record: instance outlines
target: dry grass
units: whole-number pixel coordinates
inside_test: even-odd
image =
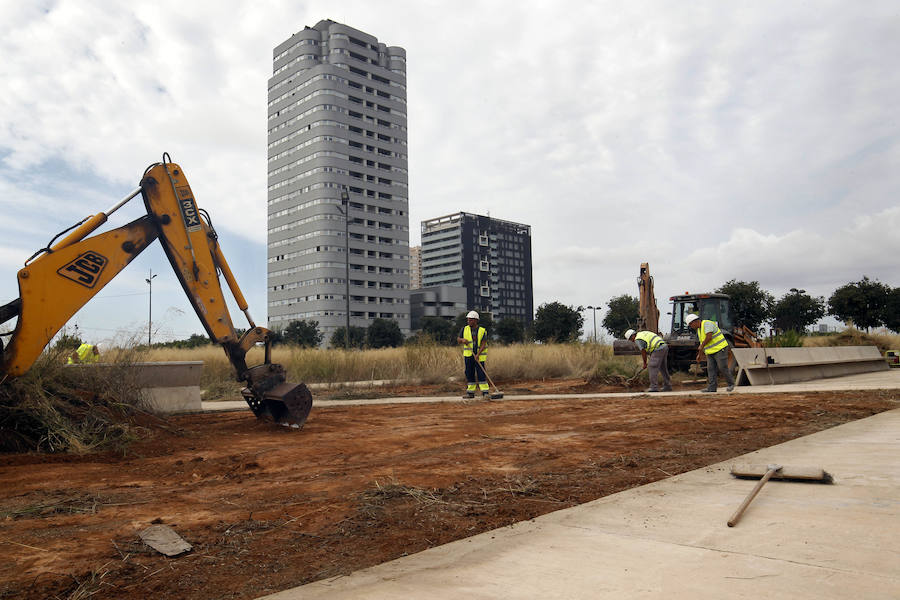
[[[835,335],[811,336],[805,337],[803,341],[803,347],[815,347],[873,345],[877,346],[882,353],[886,350],[895,350],[900,349],[900,334],[866,333],[854,328],[850,328]]]
[[[291,380],[309,383],[336,384],[346,382],[389,380],[429,384],[440,384],[462,375],[463,363],[460,348],[428,344],[420,344],[401,347],[372,350],[315,349],[280,346],[273,347],[272,360],[285,366]],[[521,344],[490,347],[488,353],[488,372],[495,381],[562,378],[592,378],[598,371],[611,370],[623,374],[633,374],[635,357],[612,357],[612,347],[598,344]],[[236,388],[231,367],[221,349],[213,345],[194,349],[152,349],[143,360],[152,361],[204,361],[202,383],[207,399],[229,394]],[[254,349],[248,357],[248,364],[263,362],[262,350]]]
[[[130,378],[124,362],[98,368],[92,366],[65,368],[65,353],[61,351],[49,351],[44,353],[26,375],[0,383],[0,451],[34,450],[39,451],[81,453],[103,448],[121,448],[137,437],[141,430],[131,419],[140,410],[141,392]],[[123,351],[122,356],[129,356],[129,352]]]

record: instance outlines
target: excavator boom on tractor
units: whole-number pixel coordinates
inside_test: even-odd
[[[0,324],[17,317],[16,326],[5,349],[1,343],[0,380],[22,375],[30,369],[48,343],[71,317],[155,240],[159,240],[184,291],[211,340],[222,346],[240,381],[247,384],[241,393],[256,416],[294,427],[302,427],[311,409],[312,396],[304,384],[287,383],[283,366],[271,363],[271,331],[255,325],[248,311],[248,305],[221,250],[216,232],[207,213],[198,207],[183,170],[164,153],[162,162],[151,165],[145,172],[139,187],[107,211],[95,214],[53,239],[47,247],[35,253],[18,273],[20,297],[0,307]],[[142,195],[147,214],[119,228],[88,237],[107,221],[108,217],[138,194]],[[227,307],[218,274],[223,276],[239,308],[246,316],[250,328],[242,335],[238,335]],[[264,364],[248,367],[245,356],[256,344],[264,344]]]

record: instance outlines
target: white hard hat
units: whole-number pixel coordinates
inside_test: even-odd
[[[685,319],[686,324],[689,325],[694,321],[698,319],[699,317],[695,314],[688,314]]]
[[[634,329],[629,329],[625,332],[624,336],[626,340],[630,340],[632,336],[636,333]]]
[[[479,318],[479,314],[475,311],[470,311],[466,316],[467,319],[474,319],[478,320]]]

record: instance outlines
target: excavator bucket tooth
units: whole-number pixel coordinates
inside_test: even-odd
[[[257,397],[249,388],[243,388],[242,394],[256,417],[262,419],[268,418],[277,423],[296,428],[302,428],[306,421],[312,406],[312,396],[306,385],[285,382],[276,385],[263,393],[261,398]]]

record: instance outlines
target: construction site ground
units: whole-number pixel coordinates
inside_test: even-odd
[[[822,390],[796,385],[743,393],[700,394],[694,384],[670,394],[631,394],[584,386],[578,382],[522,382],[506,385],[507,397],[498,402],[461,402],[445,397],[397,403],[395,396],[436,390],[381,390],[387,400],[318,401],[301,432],[256,421],[248,410],[197,414],[144,421],[148,436],[122,453],[79,455],[0,454],[0,598],[251,598],[334,577],[667,478],[900,406],[896,372],[891,372],[886,384],[850,384],[849,389]],[[191,552],[169,559],[143,544],[137,534],[155,522],[169,525],[194,547]]]

